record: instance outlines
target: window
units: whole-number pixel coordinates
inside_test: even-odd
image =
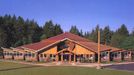
[[[32,57],[36,56],[34,55],[36,54],[32,53]]]
[[[20,53],[20,56],[22,56],[22,53]]]
[[[94,55],[90,54],[90,58],[91,57]]]
[[[24,55],[27,56],[27,53]]]
[[[40,54],[40,57],[43,57],[43,54]]]
[[[17,52],[17,56],[19,56],[19,52]]]
[[[6,55],[6,52],[4,52],[4,55]]]
[[[52,57],[52,54],[50,54],[50,57]]]
[[[15,51],[14,56],[16,56],[17,55]]]
[[[44,57],[46,57],[46,54],[44,54]]]
[[[7,52],[7,55],[9,55],[9,52]]]
[[[86,56],[87,57],[89,57],[88,53]]]
[[[28,53],[28,56],[31,57],[32,56],[31,53]]]
[[[113,52],[115,53],[112,53],[113,57],[117,58],[117,54],[118,56],[117,52]]]
[[[127,52],[125,52],[124,56],[127,56]]]
[[[127,53],[130,54],[130,52]]]
[[[12,55],[12,53],[9,54]]]

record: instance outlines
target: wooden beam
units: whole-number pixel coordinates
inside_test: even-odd
[[[76,55],[74,53],[74,64],[76,61]]]
[[[101,69],[100,62],[100,31],[98,31],[98,64],[97,69]]]
[[[100,31],[98,31],[98,64],[100,64]]]
[[[63,62],[63,51],[61,54],[61,62]]]
[[[108,51],[108,61],[110,64],[110,51]]]
[[[57,53],[56,58],[56,62],[60,61],[58,60],[59,58]]]
[[[69,54],[69,63],[71,63],[71,54]]]

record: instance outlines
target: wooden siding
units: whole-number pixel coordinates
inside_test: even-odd
[[[93,54],[95,53],[91,51],[77,44],[76,45],[73,51],[75,54]]]
[[[42,53],[43,54],[56,54],[57,52],[57,46],[55,46],[51,48]]]

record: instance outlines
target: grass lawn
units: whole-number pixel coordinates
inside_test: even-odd
[[[134,72],[121,71],[111,70],[106,69],[96,70],[95,68],[91,68],[77,67],[61,67],[63,66],[59,67],[41,67],[37,66],[25,65],[13,63],[5,62],[0,62],[0,75],[134,75]]]

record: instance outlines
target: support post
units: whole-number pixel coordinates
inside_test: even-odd
[[[58,53],[56,56],[56,62],[58,62]]]
[[[122,51],[120,51],[120,61],[122,61]]]
[[[100,31],[98,31],[98,62],[97,69],[101,69],[100,62]]]
[[[110,64],[110,51],[108,51],[108,61]]]
[[[61,53],[61,62],[63,62],[63,53]]]
[[[69,54],[69,63],[71,63],[71,54]]]
[[[76,55],[74,53],[74,64],[76,61]]]
[[[130,51],[130,61],[132,61],[132,51]]]

